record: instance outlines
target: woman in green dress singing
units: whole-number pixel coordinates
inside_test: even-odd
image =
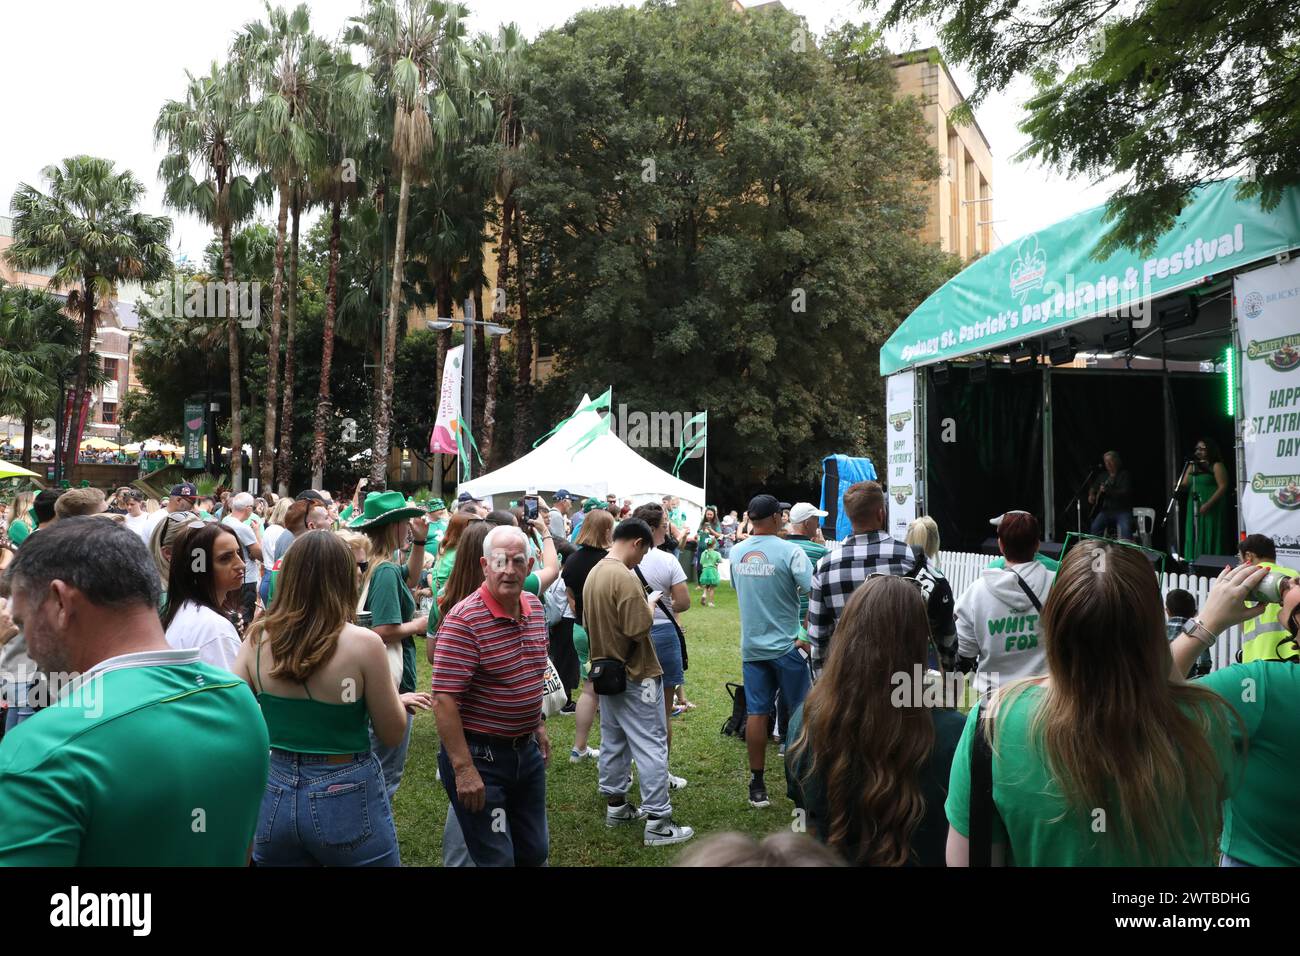
[[[1228,474],[1217,443],[1207,437],[1197,441],[1194,451],[1194,458],[1188,465],[1181,479],[1180,487],[1189,489],[1184,532],[1183,550],[1185,559],[1192,561],[1204,554],[1227,554],[1227,516]]]

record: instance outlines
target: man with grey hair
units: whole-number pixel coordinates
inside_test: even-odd
[[[442,620],[436,641],[432,681],[440,748],[438,759],[440,775],[461,828],[470,857],[476,866],[543,866],[549,854],[545,769],[551,752],[542,713],[542,697],[547,661],[548,633],[541,601],[522,589],[532,564],[523,532],[513,525],[500,525],[485,536],[481,561],[485,577],[482,587],[456,605]]]
[[[14,622],[22,628],[38,667],[52,676],[49,685],[56,700],[8,733],[0,744],[0,866],[245,866],[267,780],[269,741],[265,722],[247,684],[199,659],[197,650],[169,648],[157,614],[159,583],[151,556],[136,534],[111,522],[76,516],[58,522],[26,543],[7,572]]]
[[[240,544],[241,556],[245,566],[244,581],[241,591],[241,615],[245,628],[251,623],[256,609],[262,554],[260,524],[248,520],[253,513],[254,497],[246,492],[241,492],[232,496],[229,503],[230,511],[222,520],[222,524],[231,529]]]

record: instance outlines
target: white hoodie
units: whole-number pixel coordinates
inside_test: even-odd
[[[1029,586],[1041,604],[1045,604],[1054,575],[1042,563],[1032,561],[1010,568],[986,568],[979,579],[962,594],[955,607],[959,657],[978,659],[974,684],[980,694],[1016,679],[1045,675],[1047,668],[1038,611],[1017,581],[1017,574]]]

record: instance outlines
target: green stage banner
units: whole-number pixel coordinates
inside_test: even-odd
[[[1200,282],[1203,278],[1255,262],[1300,245],[1300,190],[1288,190],[1278,207],[1265,214],[1256,201],[1236,198],[1240,180],[1224,180],[1200,188],[1172,230],[1161,237],[1150,257],[1122,249],[1100,261],[1092,257],[1110,226],[1103,221],[1104,207],[1087,210],[980,258],[936,291],[905,320],[880,350],[881,375],[1006,346],[1104,314],[1127,314],[1139,330],[1151,321],[1143,302]]]
[[[184,454],[183,467],[187,469],[197,469],[204,467],[204,450],[203,446],[205,415],[205,406],[201,403],[186,403],[184,407]]]

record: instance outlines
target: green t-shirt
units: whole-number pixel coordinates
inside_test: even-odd
[[[1159,864],[1143,848],[1126,844],[1116,826],[1106,832],[1104,818],[1069,807],[1049,769],[1040,746],[1029,743],[1029,725],[1045,690],[1038,685],[1026,689],[998,717],[994,739],[993,774],[993,799],[997,812],[992,823],[992,839],[995,844],[1009,844],[1007,864],[1022,866],[1151,866]],[[953,763],[945,811],[952,827],[963,836],[969,836],[970,762],[974,734],[978,732],[977,708],[971,708]],[[1180,794],[1169,794],[1167,813],[1181,815],[1186,848],[1198,846],[1193,823]],[[1199,856],[1192,852],[1168,863],[1177,866],[1210,866],[1218,862],[1214,854]],[[1230,742],[1225,734],[1218,747],[1220,765],[1232,774],[1235,764]]]
[[[406,568],[390,562],[383,562],[375,570],[371,578],[365,606],[372,616],[371,627],[408,624],[415,617],[416,605],[414,597],[406,583]],[[414,639],[408,636],[402,639],[403,668],[399,689],[400,694],[414,692],[416,687],[416,652]]]
[[[199,660],[197,649],[178,649],[122,655],[79,691],[75,685],[56,704],[38,712],[6,734],[0,747],[0,866],[245,866],[268,776],[269,739],[265,722],[250,688],[229,673]]]
[[[8,525],[7,535],[11,544],[16,548],[21,545],[32,532],[36,526],[35,518],[29,513],[27,517],[15,520]]]
[[[805,552],[815,572],[820,559],[830,550],[828,546],[803,536],[791,535],[786,539],[801,548]],[[804,627],[807,620],[809,603],[809,593],[800,593],[800,625]]]
[[[1059,570],[1060,562],[1046,556],[1040,552],[1035,554],[1034,560],[1046,567],[1051,572],[1055,573]],[[1006,560],[1004,556],[999,556],[989,563],[986,567],[998,569],[1006,567]]]
[[[702,552],[700,556],[700,563],[702,568],[715,569],[721,561],[721,554],[715,549],[709,549]]]
[[[1216,692],[1232,705],[1244,722],[1244,728],[1233,721],[1230,725],[1235,743],[1247,738],[1247,756],[1240,782],[1226,805],[1221,850],[1230,857],[1255,866],[1300,866],[1300,818],[1292,804],[1300,786],[1300,762],[1297,758],[1296,729],[1300,722],[1300,666],[1282,661],[1257,661],[1220,668],[1196,682]]]

